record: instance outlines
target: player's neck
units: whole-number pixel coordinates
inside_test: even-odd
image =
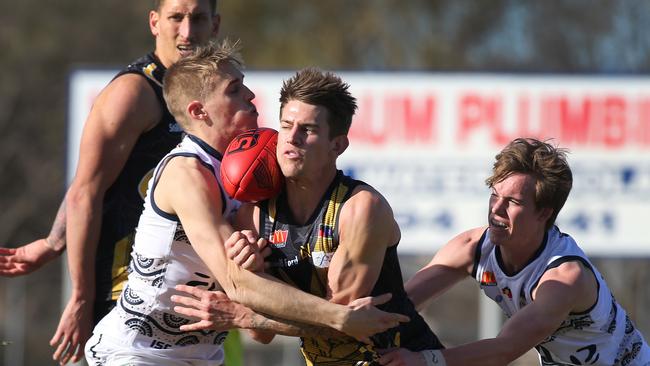
[[[523,269],[537,254],[538,251],[543,244],[544,238],[543,232],[541,235],[536,235],[527,240],[526,243],[520,241],[517,243],[510,243],[510,245],[500,245],[500,250],[502,262],[505,267],[504,269],[509,273],[517,273]]]
[[[195,136],[200,139],[206,143],[220,154],[223,154],[228,145],[231,140],[230,136],[226,136],[208,128],[199,128],[195,129],[186,131],[187,133]]]
[[[323,195],[333,180],[336,176],[336,171],[335,169],[313,177],[302,177],[294,179],[287,179],[286,184],[287,201],[293,217],[299,223],[304,224],[309,220],[319,204]]]

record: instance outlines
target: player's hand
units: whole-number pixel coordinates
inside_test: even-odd
[[[92,332],[92,313],[93,305],[91,301],[76,300],[73,296],[66,306],[61,316],[59,324],[53,337],[50,341],[50,345],[56,348],[52,358],[61,365],[66,365],[69,361],[76,362],[80,361],[84,355],[84,347]]]
[[[45,264],[58,257],[61,253],[47,245],[45,239],[39,239],[35,241],[17,248],[6,248],[0,247],[0,276],[14,277],[28,274],[37,270]]]
[[[384,312],[375,307],[389,301],[392,295],[388,293],[375,297],[367,297],[358,299],[351,302],[347,305],[352,311],[347,319],[339,330],[365,343],[371,343],[370,336],[384,331],[397,326],[401,323],[410,321],[409,317],[402,314]]]
[[[258,239],[251,230],[235,231],[225,243],[226,253],[229,259],[235,262],[241,268],[254,272],[262,272],[265,266],[264,259],[271,253],[271,249],[267,245],[267,240],[260,238]]]
[[[395,349],[380,350],[381,355],[378,361],[381,365],[388,366],[426,366],[426,362],[424,358],[420,352],[413,352],[403,348],[393,348]]]
[[[175,303],[183,306],[174,306],[174,311],[185,316],[200,319],[195,323],[180,326],[180,331],[214,330],[223,331],[235,328],[247,328],[246,320],[250,318],[251,310],[244,306],[236,302],[231,301],[223,291],[210,291],[190,286],[182,285],[177,285],[174,289],[188,295],[172,295],[171,300]]]

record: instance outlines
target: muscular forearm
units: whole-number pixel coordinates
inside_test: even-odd
[[[267,274],[258,274],[239,269],[234,263],[229,262],[230,279],[232,286],[224,286],[226,293],[232,300],[240,303],[260,313],[268,314],[272,316],[308,324],[332,327],[339,330],[343,328],[349,310],[344,306],[331,303],[324,299],[309,294],[281,282]]]
[[[416,273],[405,285],[405,289],[409,298],[418,310],[422,310],[427,303],[443,293],[466,276],[464,273],[457,271],[441,265],[429,265]]]
[[[491,338],[448,349],[442,351],[448,366],[502,366],[506,366],[525,352],[518,352],[509,347],[502,341],[496,338]]]
[[[45,244],[51,249],[60,254],[64,250],[66,246],[66,200],[64,197],[57,212],[56,216],[49,234],[45,239]]]
[[[330,338],[348,337],[343,333],[339,332],[331,328],[297,322],[262,314],[252,312],[252,313],[245,324],[245,328],[250,329],[273,332],[273,333],[287,336],[304,337],[317,337],[315,336]]]
[[[95,260],[101,222],[102,203],[100,199],[91,199],[93,195],[71,190],[66,203],[68,209],[66,211],[67,231],[66,235],[68,256],[69,272],[71,277],[73,296],[86,300],[94,299],[95,292]]]

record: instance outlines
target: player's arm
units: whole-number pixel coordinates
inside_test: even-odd
[[[339,218],[340,239],[338,248],[332,258],[327,274],[328,286],[328,297],[333,303],[347,304],[356,299],[364,297],[369,295],[377,280],[382,266],[386,250],[391,245],[395,244],[399,241],[400,233],[399,228],[393,217],[392,210],[387,202],[380,194],[370,187],[366,186],[361,186],[356,188],[349,200],[342,206]]]
[[[226,249],[227,257],[232,260],[240,267],[247,270],[255,272],[263,272],[265,268],[264,258],[271,253],[271,248],[267,246],[267,241],[264,237],[257,240],[243,241],[226,241]],[[246,232],[251,239],[259,238],[259,225],[260,209],[256,204],[248,203],[243,203],[234,216],[232,222],[234,230]]]
[[[298,322],[258,313],[240,304],[231,301],[229,306],[223,306],[224,303],[228,303],[227,296],[221,297],[219,292],[210,292],[195,288],[189,288],[185,286],[177,286],[177,290],[186,292],[193,297],[175,296],[171,299],[185,306],[175,308],[177,312],[200,319],[199,322],[181,327],[182,330],[191,331],[195,330],[212,329],[219,330],[226,325],[223,320],[237,319],[239,321],[228,324],[232,327],[247,329],[252,338],[262,343],[269,343],[276,334],[299,337],[316,336],[340,337],[344,334],[332,328]],[[264,258],[270,251],[265,240],[261,239],[254,242],[242,240],[237,242],[227,241],[226,250],[228,258],[242,268],[254,272],[264,272]],[[259,237],[259,224],[260,210],[258,205],[244,202],[233,218],[233,227],[237,230],[248,230],[252,238]],[[223,308],[231,309],[238,307],[237,311],[233,311],[236,315],[223,314]],[[220,301],[209,300],[220,297]],[[259,248],[261,243],[264,248]]]
[[[389,314],[369,306],[353,309],[333,304],[285,284],[265,274],[255,273],[241,269],[226,257],[224,246],[225,240],[249,240],[238,232],[231,239],[232,228],[223,217],[221,211],[222,203],[219,188],[212,172],[194,159],[178,157],[171,160],[163,172],[154,195],[159,207],[167,212],[178,215],[195,250],[217,279],[230,299],[262,313],[311,324],[329,326],[360,339],[397,325],[400,320],[405,321],[405,317],[398,314]]]
[[[191,286],[177,285],[175,289],[182,293],[181,295],[173,295],[170,299],[178,305],[173,308],[178,313],[190,317],[196,318],[197,322],[180,326],[181,331],[190,331],[211,330],[222,331],[234,328],[246,329],[250,331],[255,331],[254,335],[255,339],[263,343],[268,343],[276,333],[288,336],[305,337],[324,336],[329,338],[340,337],[345,334],[331,328],[294,321],[255,312],[251,309],[229,299],[226,294],[220,291],[210,291]],[[356,300],[347,305],[352,308],[358,308],[369,305],[379,305],[389,300],[389,294],[372,298],[368,297]]]
[[[486,228],[482,227],[469,230],[462,233],[453,238],[439,250],[428,264],[417,272],[405,285],[406,292],[418,310],[424,309],[426,303],[442,293],[467,276],[471,275],[475,250],[478,242]]]
[[[16,248],[0,248],[0,276],[14,277],[15,276],[25,275],[35,271],[52,260],[58,257],[65,249],[65,197],[59,208],[51,229],[48,236]]]
[[[277,334],[302,337],[306,336],[327,335],[333,337],[339,337],[345,335],[331,328],[296,322],[258,313],[244,306],[229,299],[226,294],[220,291],[209,291],[195,287],[183,285],[178,285],[175,289],[190,296],[173,295],[171,300],[179,305],[173,308],[178,313],[198,319],[196,323],[183,325],[179,328],[183,331],[213,330],[222,331],[234,328],[246,329],[250,331],[254,331],[253,336],[263,343],[267,343]]]
[[[127,160],[135,143],[140,135],[154,126],[163,113],[153,90],[142,76],[131,74],[125,74],[112,81],[100,94],[94,104],[85,124],[81,140],[77,170],[66,197],[66,216],[68,260],[72,286],[72,294],[62,316],[56,333],[50,343],[54,345],[60,343],[53,357],[64,363],[74,354],[73,362],[83,356],[83,344],[90,335],[93,305],[95,294],[95,259],[100,230],[103,198],[108,187],[114,182]]]
[[[558,328],[571,312],[578,312],[585,311],[593,305],[597,298],[597,285],[593,273],[578,262],[568,262],[546,272],[542,277],[539,284],[533,293],[533,302],[525,307],[506,322],[502,330],[496,338],[473,343],[443,352],[450,365],[505,365],[519,357],[549,336]],[[493,360],[486,364],[485,360]]]
[[[593,273],[578,262],[568,262],[546,272],[542,277],[539,284],[533,293],[534,301],[526,306],[507,321],[497,337],[478,341],[461,346],[447,349],[441,351],[448,366],[454,366],[461,365],[465,366],[480,365],[484,366],[499,365],[506,365],[516,359],[554,333],[571,312],[579,312],[584,311],[591,307],[597,299],[597,284]],[[397,352],[383,356],[383,365],[390,365],[393,357],[401,357],[405,355],[414,356],[414,354],[401,349],[399,356]]]

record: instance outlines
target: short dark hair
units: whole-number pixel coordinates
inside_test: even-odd
[[[330,72],[325,72],[317,68],[310,67],[300,70],[292,77],[284,82],[280,92],[280,114],[288,101],[295,100],[309,104],[325,107],[328,112],[328,121],[330,129],[329,139],[341,135],[347,135],[352,121],[352,118],[357,108],[356,99],[349,91],[349,85],[342,81],[340,77]]]
[[[536,181],[535,186],[535,203],[538,208],[552,208],[553,212],[546,223],[546,228],[550,230],[567,199],[572,187],[572,173],[566,158],[567,150],[552,145],[532,138],[517,138],[509,143],[501,152],[496,155],[492,176],[485,181],[490,188],[514,173],[530,174]]]
[[[217,13],[217,0],[209,0],[209,4],[212,11],[212,15],[216,15]],[[153,9],[157,11],[159,11],[161,7],[164,3],[167,0],[154,0],[154,5]]]

